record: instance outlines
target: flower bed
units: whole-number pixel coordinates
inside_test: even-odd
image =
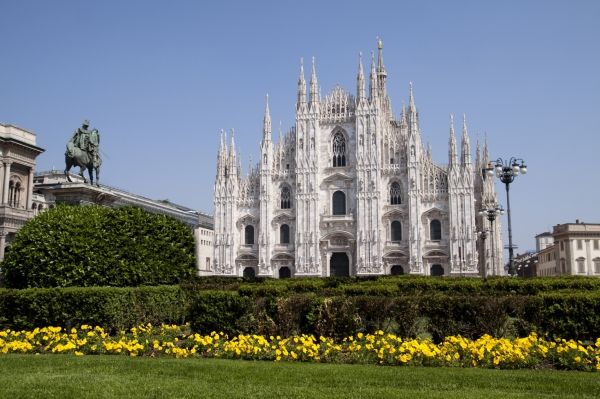
[[[47,327],[26,331],[0,330],[0,352],[41,354],[64,353],[77,355],[114,354],[137,356],[211,357],[233,359],[374,364],[498,368],[505,369],[528,368],[551,368],[575,370],[600,371],[600,338],[588,345],[572,340],[546,340],[533,333],[526,337],[513,339],[497,338],[485,335],[476,340],[467,339],[460,336],[451,336],[437,344],[428,339],[403,339],[393,334],[378,331],[373,334],[359,333],[336,342],[332,338],[307,335],[294,336],[283,338],[278,336],[240,335],[229,337],[225,334],[214,332],[204,335],[191,332],[188,326],[164,325],[154,326],[147,323],[110,337],[102,328],[83,325],[78,329],[65,330],[59,327]]]

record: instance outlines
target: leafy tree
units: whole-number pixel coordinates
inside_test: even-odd
[[[149,213],[137,207],[110,208],[93,205],[85,206],[72,206],[62,205],[38,215],[18,232],[1,266],[6,286],[15,288],[36,287],[99,286],[127,286],[172,284],[195,274],[195,245],[192,231],[183,223],[167,216]]]

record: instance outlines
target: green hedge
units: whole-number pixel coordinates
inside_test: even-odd
[[[22,329],[45,326],[57,326],[68,327],[84,324],[99,325],[112,331],[124,329],[143,323],[173,323],[180,324],[186,321],[189,300],[186,293],[177,286],[157,286],[153,287],[118,288],[108,287],[29,289],[0,289],[0,324],[1,328]]]
[[[411,276],[380,276],[382,277],[322,278],[275,279],[256,278],[251,280],[239,278],[207,277],[198,277],[187,282],[187,286],[192,289],[215,289],[236,291],[245,296],[278,295],[311,292],[320,295],[381,295],[388,296],[429,294],[434,292],[451,294],[480,295],[512,294],[531,295],[548,292],[567,291],[591,291],[600,290],[600,278],[586,277],[568,277],[536,278],[527,279],[503,277],[491,278],[485,280],[474,278],[438,278]]]
[[[594,340],[600,336],[600,290],[543,292],[533,295],[511,292],[475,295],[445,290],[393,295],[370,288],[368,294],[340,293],[340,285],[327,287],[328,282],[321,282],[320,294],[305,289],[308,284],[296,286],[310,292],[292,292],[284,290],[281,284],[258,284],[262,290],[248,290],[247,282],[238,281],[238,290],[213,289],[204,291],[192,285],[124,288],[108,288],[0,289],[0,328],[29,329],[38,326],[57,325],[67,327],[83,324],[99,325],[114,331],[149,322],[155,324],[189,322],[194,330],[200,332],[222,331],[229,334],[256,333],[269,335],[316,334],[340,338],[360,331],[371,332],[378,330],[393,332],[404,337],[430,337],[438,341],[449,335],[461,335],[474,339],[486,333],[496,336],[524,336],[532,331],[552,337]]]

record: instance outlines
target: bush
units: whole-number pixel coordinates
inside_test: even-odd
[[[61,326],[67,328],[84,324],[99,325],[111,331],[121,330],[144,323],[151,323],[155,324],[168,323],[182,324],[186,321],[188,302],[186,294],[178,286],[159,286],[155,287],[120,288],[106,287],[72,288],[26,289],[21,290],[9,289],[0,289],[0,327],[19,330],[45,326]]]
[[[195,274],[195,246],[192,232],[184,223],[163,215],[151,214],[137,207],[110,208],[92,205],[86,206],[70,206],[62,205],[41,214],[26,224],[18,233],[2,265],[6,286],[16,288],[39,287],[96,286],[130,286],[172,284]]]

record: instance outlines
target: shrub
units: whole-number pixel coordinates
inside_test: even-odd
[[[67,206],[63,205],[42,213],[25,225],[18,233],[2,265],[6,286],[15,288],[38,287],[95,286],[127,286],[173,284],[184,278],[192,276],[195,271],[195,246],[192,232],[184,223],[163,215],[151,214],[136,207],[110,208],[92,205],[86,206]]]
[[[0,327],[19,330],[50,325],[68,327],[84,324],[99,325],[111,331],[121,330],[144,323],[185,323],[188,306],[186,294],[178,286],[157,286],[153,287],[119,288],[107,287],[30,289],[17,290],[13,289],[0,289]]]

